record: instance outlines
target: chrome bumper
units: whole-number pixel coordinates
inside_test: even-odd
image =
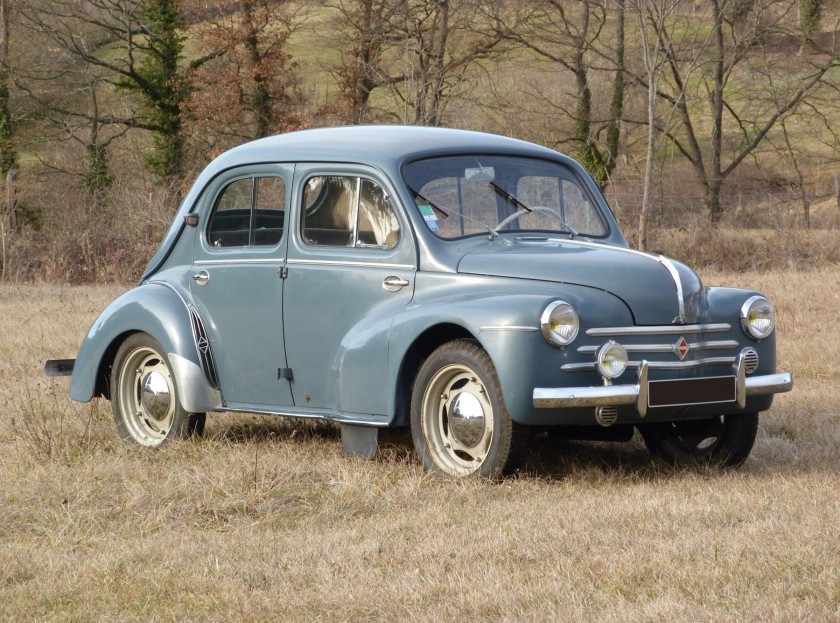
[[[585,387],[535,388],[533,392],[533,405],[537,408],[559,408],[617,406],[635,404],[640,417],[644,417],[648,409],[648,361],[642,361],[638,370],[636,383],[632,385],[609,385]],[[735,401],[740,409],[745,408],[747,396],[791,392],[793,385],[792,373],[780,373],[746,378],[745,362],[742,354],[733,365],[736,393]]]

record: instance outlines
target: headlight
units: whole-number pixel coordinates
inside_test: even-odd
[[[610,340],[601,347],[597,354],[596,366],[599,372],[606,378],[615,379],[622,375],[627,367],[628,357],[626,349],[620,344],[612,340]]]
[[[753,296],[744,303],[741,309],[741,321],[742,327],[747,334],[754,339],[759,340],[766,338],[773,332],[775,325],[775,312],[773,307],[769,300],[762,296]]]
[[[544,337],[552,346],[561,347],[568,345],[576,338],[579,328],[579,319],[573,307],[564,301],[553,301],[545,309],[541,317],[541,327]]]

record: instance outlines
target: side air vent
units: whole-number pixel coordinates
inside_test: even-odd
[[[203,323],[197,311],[193,306],[189,306],[189,310],[194,340],[198,353],[202,369],[208,381],[213,388],[219,389],[217,374],[208,337]]]

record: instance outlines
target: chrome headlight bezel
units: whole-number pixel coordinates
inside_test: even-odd
[[[740,310],[741,326],[745,333],[751,338],[758,341],[765,339],[771,335],[775,328],[775,310],[771,302],[764,296],[757,295],[751,297],[745,301]]]
[[[578,316],[574,308],[563,300],[555,300],[547,305],[540,318],[540,324],[543,336],[549,344],[557,348],[562,348],[572,343],[577,337],[580,325]],[[557,331],[560,326],[563,330]]]

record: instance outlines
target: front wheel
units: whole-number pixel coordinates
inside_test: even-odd
[[[639,430],[648,449],[652,456],[661,458],[672,464],[684,466],[714,466],[730,468],[739,468],[750,454],[756,437],[759,417],[758,413],[720,416],[704,420],[681,421],[639,426]]]
[[[119,435],[127,442],[148,447],[158,446],[174,439],[203,434],[205,413],[189,413],[181,407],[177,386],[170,364],[161,345],[152,337],[143,333],[137,333],[125,340],[117,352],[111,372],[111,398],[113,415]]]
[[[426,469],[442,471],[455,476],[466,476],[474,473],[493,478],[512,472],[518,467],[524,453],[528,429],[512,421],[505,405],[495,367],[486,352],[476,343],[470,340],[457,340],[443,345],[433,352],[422,365],[414,381],[411,405],[411,427],[414,446]]]

